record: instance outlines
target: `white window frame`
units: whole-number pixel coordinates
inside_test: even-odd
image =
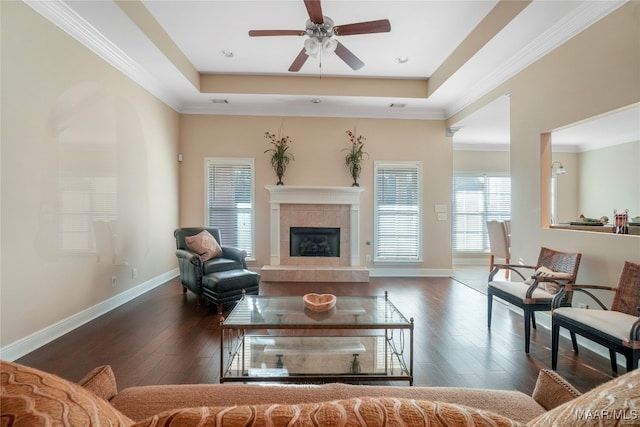
[[[466,212],[461,214],[457,211],[456,196],[456,187],[453,181],[456,177],[475,178],[510,178],[509,172],[454,172],[452,180],[452,199],[451,203],[452,209],[451,215],[452,251],[455,254],[480,254],[489,252],[489,245],[488,234],[486,228],[486,220],[509,220],[511,216],[511,207],[509,203],[509,212],[497,211],[487,209],[487,199],[485,198],[482,212],[478,211],[476,214],[483,225],[483,234],[480,238],[483,246],[482,250],[459,250],[456,245],[456,223],[458,216],[462,215],[469,216],[473,216],[473,214]]]
[[[255,160],[252,158],[237,158],[215,157],[207,157],[204,162],[204,217],[205,226],[210,227],[218,227],[218,225],[209,223],[209,208],[210,204],[209,197],[210,192],[209,185],[209,172],[211,167],[220,166],[234,166],[249,167],[251,174],[251,190],[250,188],[251,207],[249,223],[250,223],[249,230],[250,247],[240,247],[248,252],[247,261],[255,261],[255,169]],[[222,243],[228,246],[240,246],[223,238]],[[221,235],[225,232],[221,229]]]
[[[422,193],[423,169],[421,161],[374,161],[374,262],[383,263],[422,263],[422,220],[423,212]],[[416,231],[416,251],[415,255],[407,256],[379,256],[380,240],[379,229],[378,182],[378,177],[382,170],[391,168],[413,170],[416,172],[416,192],[417,202],[415,207],[417,216]]]

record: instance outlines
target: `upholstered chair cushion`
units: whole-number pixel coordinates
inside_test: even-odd
[[[3,426],[71,426],[75,427],[92,426],[131,426],[134,422],[111,406],[108,402],[81,386],[49,373],[11,362],[0,361],[0,399],[2,411],[0,423]]]
[[[531,420],[526,426],[531,427],[566,426],[576,427],[600,425],[601,426],[638,425],[640,418],[640,370],[633,370],[553,409]]]
[[[554,310],[554,314],[581,323],[581,324],[599,331],[606,335],[613,337],[624,342],[629,342],[631,332],[634,325],[638,320],[638,316],[634,316],[619,312],[607,310],[588,309],[569,307],[560,307]]]
[[[203,230],[203,231],[193,236],[189,236],[185,237],[185,241],[189,249],[200,255],[203,262],[219,256],[223,253],[222,249],[216,240],[207,230]]]
[[[252,425],[281,426],[291,425],[300,426],[335,426],[342,425],[370,427],[394,425],[417,426],[519,426],[520,424],[500,415],[459,405],[422,400],[387,398],[372,398],[365,397],[327,402],[295,404],[244,405],[228,407],[203,407],[182,409],[159,414],[135,424],[136,427],[160,427],[179,426],[184,427],[193,426],[204,427],[223,426],[228,427]]]

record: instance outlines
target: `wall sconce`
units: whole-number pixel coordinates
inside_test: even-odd
[[[552,176],[555,176],[567,174],[568,172],[564,167],[561,162],[557,161],[554,161],[551,166],[552,172]]]

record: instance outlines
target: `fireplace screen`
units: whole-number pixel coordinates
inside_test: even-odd
[[[340,257],[340,228],[322,227],[290,227],[290,257]]]

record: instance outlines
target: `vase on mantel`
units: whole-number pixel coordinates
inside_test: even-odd
[[[350,167],[351,175],[353,179],[352,187],[359,187],[359,186],[358,182],[357,182],[361,172],[361,167],[359,163],[352,163]]]
[[[282,178],[284,174],[286,167],[283,161],[277,161],[274,167],[274,169],[278,178],[278,181],[276,185],[284,185]]]

